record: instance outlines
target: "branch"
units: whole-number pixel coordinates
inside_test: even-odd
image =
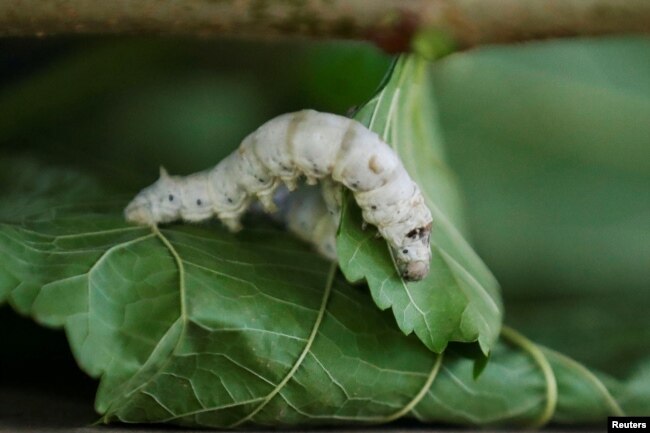
[[[139,0],[0,0],[0,36],[41,36],[59,34],[154,34],[271,38],[276,37],[306,37],[359,39],[372,40],[388,51],[404,51],[409,49],[412,37],[419,31],[434,29],[451,38],[460,49],[484,44],[513,42],[560,37],[639,33],[650,33],[650,0],[644,0]]]

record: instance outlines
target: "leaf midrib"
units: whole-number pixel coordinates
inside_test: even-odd
[[[336,262],[332,262],[329,273],[320,307],[315,321],[309,336],[303,350],[292,367],[284,378],[264,399],[261,403],[246,416],[228,426],[228,428],[233,428],[238,426],[253,418],[258,413],[276,396],[295,374],[309,352],[319,330],[325,313],[338,266]]]
[[[166,367],[171,361],[179,348],[180,344],[183,340],[183,336],[187,328],[188,319],[186,309],[185,273],[185,269],[182,261],[176,250],[166,237],[161,233],[157,226],[151,226],[152,235],[155,235],[163,244],[167,248],[175,262],[179,273],[179,291],[180,317],[170,326],[166,332],[169,332],[178,320],[182,321],[182,328],[174,347],[170,352],[167,358],[156,372],[144,382],[132,390],[126,393],[124,398],[128,398],[151,383]],[[118,396],[113,399],[107,406],[104,417],[105,418],[110,415],[110,411]],[[134,373],[130,378],[135,378],[141,370]],[[154,354],[156,350],[151,350],[150,357]],[[141,365],[144,366],[148,363],[146,362]]]

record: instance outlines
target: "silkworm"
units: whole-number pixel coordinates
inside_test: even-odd
[[[323,198],[327,208],[334,212],[337,205],[333,185],[340,184],[351,190],[366,222],[377,227],[379,233],[388,243],[396,266],[402,277],[409,280],[420,280],[428,274],[431,255],[430,240],[432,217],[417,184],[411,179],[396,153],[379,136],[356,121],[339,115],[305,110],[279,116],[267,122],[245,138],[239,148],[211,169],[183,177],[169,175],[162,167],[158,181],[141,191],[126,208],[125,216],[128,221],[147,225],[182,220],[190,222],[202,221],[216,215],[232,232],[241,229],[240,219],[254,199],[258,199],[268,213],[277,210],[272,195],[283,182],[289,190],[294,190],[302,176],[310,186],[320,180],[326,180]]]

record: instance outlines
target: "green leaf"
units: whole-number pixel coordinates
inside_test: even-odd
[[[638,365],[635,373],[627,379],[623,386],[619,386],[614,389],[614,394],[621,405],[626,412],[632,414],[637,414],[641,415],[650,413],[650,358],[647,358]]]
[[[45,325],[64,328],[74,355],[82,370],[101,380],[95,404],[104,421],[163,422],[187,426],[228,427],[247,425],[277,426],[319,424],[381,423],[408,416],[424,421],[474,425],[539,425],[551,419],[557,400],[558,420],[599,421],[612,412],[610,391],[595,376],[573,362],[548,356],[522,337],[496,343],[482,375],[474,379],[474,361],[463,355],[433,355],[415,336],[404,336],[395,326],[391,315],[376,308],[365,289],[351,285],[334,273],[337,269],[274,226],[258,221],[236,236],[217,226],[172,225],[156,230],[125,225],[121,210],[127,199],[103,191],[87,177],[14,159],[0,166],[5,175],[0,183],[2,210],[11,207],[10,217],[3,214],[0,230],[0,290],[13,307]],[[641,407],[636,393],[628,402],[631,407]],[[551,374],[539,365],[552,365]]]
[[[443,145],[436,121],[436,111],[433,104],[427,62],[412,56],[405,56],[398,60],[385,87],[354,116],[381,136],[396,150],[411,175],[421,188],[434,217],[434,225],[431,240],[433,254],[430,274],[424,281],[407,283],[398,275],[384,241],[376,238],[373,230],[363,230],[359,209],[350,203],[345,207],[337,241],[337,248],[342,271],[350,281],[367,280],[374,301],[381,309],[392,308],[399,327],[407,335],[414,332],[428,348],[438,353],[442,352],[450,341],[477,342],[486,355],[498,337],[502,318],[502,306],[496,280],[461,235],[463,228],[460,200],[453,176],[444,161]]]
[[[541,319],[562,337],[577,324],[565,322],[580,314],[584,324],[591,308],[569,311],[571,303],[593,302],[594,298],[604,297],[605,312],[622,291],[643,297],[650,285],[650,156],[650,121],[650,70],[650,37],[621,37],[617,38],[573,39],[520,46],[498,46],[455,54],[434,64],[433,75],[450,163],[458,175],[468,205],[467,214],[476,246],[503,286],[509,318],[522,317],[514,324],[519,328],[531,312],[530,306],[515,312],[509,298],[530,298],[530,305],[543,306],[550,295],[555,297],[553,309],[563,303],[567,314],[554,312],[558,320]],[[557,349],[570,350],[573,341],[594,347],[598,342],[589,335],[615,339],[626,338],[627,330],[614,331],[606,321],[594,318],[576,338]],[[618,347],[607,346],[607,358],[622,353]],[[642,321],[643,315],[621,313],[623,318]],[[614,321],[621,314],[611,313],[608,320]],[[580,359],[599,359],[592,353]],[[643,305],[646,300],[640,300],[629,305]],[[545,328],[533,325],[539,331],[546,332]],[[609,365],[616,368],[618,359]],[[644,329],[650,329],[646,319]]]
[[[509,324],[536,341],[598,369],[621,378],[627,378],[641,359],[650,359],[650,320],[646,311],[650,302],[650,152],[650,123],[636,120],[650,118],[650,39],[638,37],[556,41],[523,47],[501,46],[453,55],[434,65],[434,81],[450,162],[458,174],[468,204],[467,215],[477,247],[502,285]]]

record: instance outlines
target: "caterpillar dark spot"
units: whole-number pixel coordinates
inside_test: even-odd
[[[298,179],[303,176],[310,185],[322,180],[351,189],[367,223],[374,225],[390,246],[399,272],[405,279],[420,280],[428,274],[431,255],[429,240],[432,218],[418,187],[409,176],[395,152],[375,134],[356,121],[337,115],[305,110],[300,112],[282,115],[267,122],[243,140],[239,148],[210,170],[184,177],[168,175],[162,168],[159,180],[139,193],[126,208],[125,215],[128,221],[149,225],[182,219],[186,221],[200,221],[215,215],[232,230],[241,229],[240,219],[254,199],[258,199],[267,211],[274,211],[273,193],[282,182],[291,190],[295,189]],[[325,213],[332,222],[319,228],[330,237],[326,249],[324,245],[318,248],[330,257],[333,250],[331,240],[335,234],[339,211],[333,212],[324,187]]]

